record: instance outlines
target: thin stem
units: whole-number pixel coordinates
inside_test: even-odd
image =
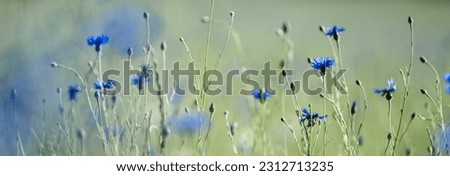
[[[297,137],[293,128],[291,128],[293,127],[289,125],[284,118],[281,118],[281,120],[286,126],[290,131],[293,136],[296,143],[297,143],[297,147],[300,154],[302,153],[301,150],[301,146],[299,141]]]
[[[386,154],[391,142],[391,140],[388,140],[388,142],[384,151],[384,154],[382,155],[386,156]]]
[[[224,113],[226,114],[224,115],[227,129],[227,133],[231,141],[234,154],[237,156],[239,156],[238,151],[235,145],[234,139],[234,135],[231,128],[228,117],[228,113]]]
[[[231,19],[230,20],[228,31],[226,42],[223,49],[222,50],[219,54],[219,58],[217,62],[216,61],[215,69],[217,69],[220,65],[221,61],[228,46],[231,36],[234,19],[234,12],[230,12]]]
[[[391,111],[392,107],[391,100],[388,100],[388,119],[389,125],[388,123],[389,127],[389,132],[393,133],[391,132],[393,132],[392,122]]]
[[[88,90],[87,89],[86,83],[82,77],[73,69],[69,67],[62,65],[58,64],[57,67],[65,69],[75,74],[75,76],[79,79],[83,86],[85,91],[86,96],[89,106],[90,110],[92,114],[92,118],[95,120],[98,131],[102,139],[102,143],[105,154],[108,150],[107,148],[108,148],[106,139],[102,126],[98,123],[98,119],[97,119],[90,99]]]
[[[409,65],[406,76],[406,80],[404,77],[405,83],[405,85],[403,99],[402,105],[400,111],[400,115],[398,127],[398,130],[394,139],[394,143],[393,147],[394,153],[395,151],[399,141],[398,140],[398,136],[402,128],[404,113],[404,112],[406,105],[407,99],[409,95],[410,83],[410,78],[412,71],[413,66],[414,50],[414,37],[412,21],[410,23],[409,21],[410,35],[410,46],[411,50],[410,55],[410,60]]]
[[[214,112],[211,112],[211,118],[210,122],[208,126],[208,130],[207,130],[203,145],[203,155],[205,155],[206,151],[206,147],[209,135],[212,129],[212,126],[214,118]]]
[[[366,114],[368,108],[368,104],[367,95],[365,90],[361,83],[359,83],[359,87],[360,87],[363,93],[364,99],[364,109],[362,119],[358,128],[357,135],[358,138],[359,136],[365,120]]]

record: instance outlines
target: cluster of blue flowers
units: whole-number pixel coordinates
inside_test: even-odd
[[[96,90],[99,90],[103,88],[104,89],[110,90],[115,89],[114,81],[110,80],[109,80],[106,82],[102,81],[102,83],[99,82],[101,81],[96,80],[93,85]]]
[[[317,119],[323,121],[326,119],[327,119],[328,115],[319,115],[318,113],[314,112],[314,113],[309,111],[308,109],[304,108],[301,111],[301,116],[299,120],[299,123],[302,124],[306,121],[308,121],[308,122],[307,126],[309,127],[315,125]]]

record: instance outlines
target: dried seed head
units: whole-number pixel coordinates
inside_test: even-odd
[[[320,93],[322,94],[319,94],[319,97],[324,98],[325,97],[324,94]]]
[[[132,47],[130,47],[127,49],[127,53],[130,58],[133,54],[133,50]]]
[[[296,87],[294,83],[292,81],[290,84],[290,89],[293,91],[295,91]]]
[[[392,139],[392,133],[390,131],[387,136],[387,139],[390,140]]]
[[[50,66],[53,68],[56,68],[58,66],[56,62],[51,62]]]
[[[281,73],[283,77],[284,75],[284,78],[287,74],[285,70],[282,70]]]
[[[413,19],[410,15],[408,18],[408,23],[411,24],[413,23]]]
[[[204,16],[201,18],[201,22],[204,23],[208,23],[210,19],[208,16]]]
[[[180,42],[184,43],[184,38],[183,37],[179,37]]]
[[[307,63],[310,64],[312,63],[312,61],[310,57],[307,58]]]
[[[229,112],[228,111],[224,111],[224,116],[228,116],[229,114]]]
[[[339,41],[340,37],[337,31],[334,31],[333,34],[333,38],[335,41]]]
[[[236,132],[236,130],[238,127],[238,123],[237,122],[233,122],[230,127],[230,132],[232,136],[234,136]]]
[[[411,120],[415,119],[416,115],[415,111],[413,114],[412,112],[411,119]]]
[[[57,94],[61,94],[62,91],[60,87],[59,86],[56,90]]]
[[[412,152],[411,148],[408,147],[406,150],[406,156],[411,156]]]
[[[356,85],[360,86],[361,84],[360,80],[357,80],[355,81]]]
[[[295,112],[298,118],[299,116],[300,118],[300,111],[299,110],[295,110]]]
[[[428,94],[426,90],[424,89],[420,89],[420,92],[425,95],[427,95]]]
[[[281,122],[285,123],[285,119],[282,117],[280,118]]]
[[[281,60],[279,64],[279,66],[282,70],[285,66],[285,61],[283,60]]]
[[[351,115],[355,115],[357,110],[357,105],[356,101],[354,101],[352,102],[351,111]]]
[[[391,92],[389,92],[385,94],[387,95],[385,96],[386,100],[390,101],[391,99],[392,101],[393,95]]]
[[[16,89],[13,88],[11,91],[10,98],[13,100],[15,100],[17,95],[17,93]]]
[[[160,49],[163,51],[165,51],[167,47],[165,42],[163,41],[160,46]]]
[[[185,107],[184,110],[186,114],[189,114],[189,108],[187,107]]]
[[[364,143],[364,137],[362,136],[358,136],[358,141],[357,141],[359,146],[362,146]]]
[[[144,19],[148,19],[149,15],[149,13],[148,12],[144,12],[143,15]]]
[[[231,17],[234,17],[235,14],[234,11],[230,11],[229,14]]]
[[[419,58],[421,63],[426,63],[427,61],[428,60],[424,57],[421,57]]]
[[[291,27],[289,22],[288,21],[284,21],[281,28],[284,34],[288,34],[291,30]]]
[[[319,30],[324,33],[326,32],[325,27],[323,26],[319,26]]]
[[[216,112],[215,111],[215,106],[214,102],[212,102],[209,108],[209,112],[212,113]]]
[[[82,141],[83,141],[86,135],[86,132],[82,129],[77,129],[76,131],[76,135],[79,140]]]

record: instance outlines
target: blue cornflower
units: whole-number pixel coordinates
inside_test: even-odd
[[[325,75],[326,69],[331,69],[335,62],[333,58],[329,57],[320,57],[311,61],[311,65],[316,71],[320,72],[320,73],[322,76]]]
[[[374,93],[379,94],[382,96],[385,96],[387,100],[390,100],[392,98],[392,94],[395,92],[396,88],[396,83],[391,77],[387,82],[387,87],[382,89],[376,88],[374,89]]]
[[[108,80],[107,82],[102,81],[102,86],[98,80],[97,79],[94,83],[94,88],[98,90],[100,90],[103,86],[103,89],[109,89],[107,90],[115,89],[115,86],[113,81],[112,80]]]
[[[81,92],[81,87],[77,84],[71,84],[73,85],[69,85],[68,90],[69,100],[73,102],[75,101],[79,92]]]
[[[255,99],[259,100],[263,103],[264,102],[272,96],[269,92],[264,89],[255,89],[254,91],[253,89],[252,95],[253,95]]]
[[[307,120],[309,122],[307,126],[309,127],[314,125],[315,124],[314,120],[318,119],[323,121],[329,116],[327,115],[322,115],[322,116],[317,113],[311,113],[308,109],[304,108],[303,107],[301,116],[299,120],[299,123],[302,124]]]
[[[209,118],[205,118],[204,113],[197,111],[193,111],[195,112],[189,112],[189,114],[184,114],[180,116],[173,117],[168,119],[167,124],[167,126],[170,130],[172,132],[175,134],[190,134],[198,132],[200,130],[207,128],[209,123]]]
[[[102,34],[102,35],[94,37],[95,36],[88,36],[87,40],[87,44],[90,46],[95,46],[95,48],[96,52],[100,52],[101,48],[101,45],[104,45],[108,43],[109,41],[109,37],[105,35]]]
[[[339,27],[335,25],[332,27],[325,27],[325,32],[324,30],[325,35],[330,36],[328,37],[332,37],[334,34],[335,33],[340,34],[345,31],[345,28],[343,27]]]

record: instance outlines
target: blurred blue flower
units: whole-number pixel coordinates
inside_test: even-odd
[[[325,35],[332,37],[334,34],[335,33],[340,34],[345,31],[345,28],[343,27],[339,27],[335,25],[332,27],[325,27],[325,32],[324,30]]]
[[[101,45],[104,45],[108,43],[109,41],[109,37],[105,35],[102,34],[102,35],[94,37],[95,36],[88,36],[87,40],[87,44],[90,46],[95,46],[96,53],[97,52],[99,52],[101,48]]]
[[[137,86],[138,86],[143,83],[147,83],[149,82],[149,78],[145,78],[145,75],[141,73],[137,74],[139,75],[131,75],[130,77],[130,81],[132,85]]]
[[[356,109],[357,103],[355,99],[352,103],[351,108],[351,113],[352,115],[356,114]]]
[[[73,102],[76,100],[78,94],[81,90],[81,87],[77,84],[71,84],[70,86],[69,84],[68,90],[69,100]]]
[[[311,65],[316,71],[320,72],[322,76],[326,74],[325,73],[326,69],[331,69],[333,66],[335,62],[333,58],[329,57],[318,57],[320,58],[315,58],[315,59],[311,61]]]
[[[327,115],[318,115],[320,114],[313,112],[315,113],[310,112],[308,109],[304,108],[303,108],[301,112],[302,112],[301,116],[299,120],[299,123],[302,124],[307,120],[309,122],[307,126],[313,126],[315,124],[314,120],[318,119],[323,121],[329,116]]]
[[[102,86],[98,80],[96,80],[93,85],[95,86],[93,87],[97,90],[99,90],[103,87],[105,89],[112,90],[110,89],[115,89],[114,82],[112,80],[108,80],[107,82],[102,81]]]
[[[391,77],[387,82],[387,86],[386,88],[378,89],[380,88],[375,88],[374,91],[375,94],[380,94],[382,96],[386,96],[386,98],[390,99],[389,97],[393,98],[391,97],[393,92],[394,93],[396,89],[396,83]]]
[[[449,85],[450,81],[450,72],[448,72],[444,74],[443,80],[447,83],[444,89],[446,92],[450,94],[450,83]]]
[[[208,118],[206,118],[202,112],[194,111],[196,112],[189,112],[189,115],[186,114],[179,116],[169,118],[167,124],[167,126],[173,134],[190,134],[198,132],[199,130],[207,128],[209,123]]]
[[[255,99],[260,100],[264,100],[264,101],[270,98],[272,95],[268,92],[263,89],[255,89],[254,91],[253,89],[252,95],[253,95]],[[261,93],[262,92],[264,93]]]
[[[450,94],[450,84],[446,84],[445,89],[446,92]]]
[[[443,78],[446,83],[450,83],[450,72],[446,72],[448,73],[445,73]]]
[[[437,134],[436,134],[439,138],[437,139],[440,139],[439,142],[436,143],[436,145],[440,145],[435,147],[439,149],[440,149],[441,153],[446,154],[444,155],[449,155],[450,149],[450,126],[447,126],[443,132],[444,133],[437,132]]]
[[[110,140],[110,137],[117,138],[119,138],[119,142],[120,140],[122,143],[124,136],[124,128],[118,123],[114,123],[116,124],[109,128],[105,127],[103,128],[105,136],[106,136],[107,140]]]

